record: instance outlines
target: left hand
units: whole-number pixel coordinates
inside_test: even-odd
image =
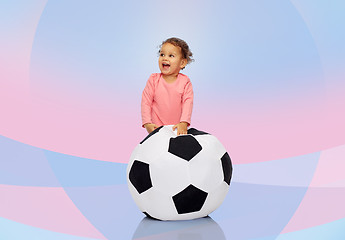
[[[177,135],[180,136],[178,135],[183,135],[187,134],[187,129],[188,123],[186,122],[181,122],[173,126],[173,132],[177,127]]]

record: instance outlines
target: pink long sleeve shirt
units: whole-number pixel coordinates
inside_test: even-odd
[[[167,83],[163,78],[161,73],[153,73],[149,78],[142,94],[141,108],[142,120],[142,126],[147,123],[153,123],[159,126],[166,125],[174,125],[180,122],[187,122],[190,126],[193,104],[193,88],[190,80],[186,75],[179,73],[177,79],[172,83]]]

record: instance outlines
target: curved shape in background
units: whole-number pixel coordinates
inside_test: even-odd
[[[163,11],[165,3],[155,1],[137,2],[104,1],[97,3],[90,1],[41,1],[29,4],[24,1],[13,3],[0,2],[0,66],[0,196],[0,238],[20,238],[63,239],[127,239],[132,236],[143,216],[136,208],[128,192],[125,177],[126,164],[135,145],[146,136],[140,125],[140,100],[141,92],[150,73],[157,71],[156,45],[173,34],[186,40],[192,48],[197,62],[188,66],[185,72],[192,80],[196,95],[192,126],[212,133],[225,145],[234,163],[233,181],[224,203],[211,215],[227,238],[297,239],[317,239],[323,236],[328,239],[342,239],[344,235],[344,223],[345,179],[343,175],[345,151],[345,98],[344,94],[345,30],[340,26],[345,20],[345,3],[340,1],[327,2],[321,1],[216,1],[186,2],[178,0],[170,12]],[[188,9],[192,9],[187,22],[184,13],[178,10],[182,3]],[[145,235],[145,239],[154,239],[156,233]]]
[[[136,221],[144,216],[136,207],[128,191],[125,174],[127,165],[81,158],[40,149],[2,137],[0,143],[0,159],[11,160],[0,162],[0,184],[0,191],[3,196],[1,206],[2,217],[14,221],[43,229],[81,236],[96,237],[98,232],[107,238],[127,238],[136,230]],[[345,178],[342,173],[344,152],[345,147],[343,146],[318,153],[310,154],[289,159],[283,159],[261,163],[243,164],[234,165],[234,176],[229,193],[222,205],[211,215],[217,221],[223,230],[225,235],[243,239],[270,236],[278,236],[282,232],[282,236],[289,236],[293,232],[298,232],[317,225],[331,223],[345,217],[345,213],[342,207],[345,194],[344,189]],[[244,231],[249,226],[252,231]],[[17,224],[18,229],[24,226]],[[148,239],[154,235],[148,235]],[[14,235],[7,231],[10,236]]]
[[[205,2],[195,9],[194,20],[186,22],[175,34],[184,36],[194,46],[199,59],[186,70],[192,79],[197,93],[193,118],[194,126],[207,130],[220,139],[232,154],[235,163],[250,163],[299,156],[344,144],[342,122],[344,116],[339,111],[339,95],[333,99],[327,83],[337,76],[331,75],[328,63],[331,59],[320,44],[320,36],[301,13],[288,1],[276,3],[263,1],[259,3],[224,2],[220,5]],[[81,5],[76,3],[58,2],[47,2],[36,31],[31,51],[30,74],[30,91],[23,95],[8,87],[3,90],[6,96],[13,90],[14,95],[4,98],[1,105],[5,116],[1,121],[0,134],[31,145],[66,154],[105,161],[126,163],[133,148],[146,134],[140,127],[139,107],[141,91],[149,74],[147,70],[157,71],[154,46],[150,51],[145,45],[150,46],[164,36],[154,34],[163,25],[155,19],[162,17],[159,10],[162,6],[153,2],[141,3],[135,8],[130,7],[131,3],[106,1],[101,4],[91,3]],[[157,16],[147,16],[145,9],[149,12],[153,5],[157,11]],[[136,15],[141,21],[129,17],[128,11]],[[131,56],[148,56],[149,61],[139,57],[133,60]],[[173,28],[174,23],[167,22],[165,26]],[[226,69],[222,68],[222,62],[226,63]],[[142,36],[138,45],[138,36]],[[206,59],[217,59],[210,62]],[[323,73],[323,65],[327,71]]]

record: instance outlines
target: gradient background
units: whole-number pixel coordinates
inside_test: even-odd
[[[0,0],[0,239],[170,239],[186,230],[206,225],[228,239],[345,239],[345,44],[345,2],[341,0],[307,0],[181,1],[96,1]],[[234,165],[234,174],[229,193],[221,207],[211,214],[210,223],[195,221],[181,228],[172,222],[158,227],[145,221],[132,200],[127,188],[125,173],[131,151],[147,135],[141,127],[140,110],[141,93],[150,74],[159,71],[157,60],[158,45],[172,35],[188,41],[196,60],[182,71],[191,78],[195,94],[192,126],[215,135],[228,150]]]

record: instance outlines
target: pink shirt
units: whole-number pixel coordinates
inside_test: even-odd
[[[161,73],[153,73],[149,78],[143,92],[141,105],[142,125],[149,123],[153,123],[159,126],[166,125],[174,125],[180,122],[187,122],[190,126],[193,104],[193,91],[191,81],[186,75],[179,73],[177,79],[172,83],[167,83],[163,78]]]

